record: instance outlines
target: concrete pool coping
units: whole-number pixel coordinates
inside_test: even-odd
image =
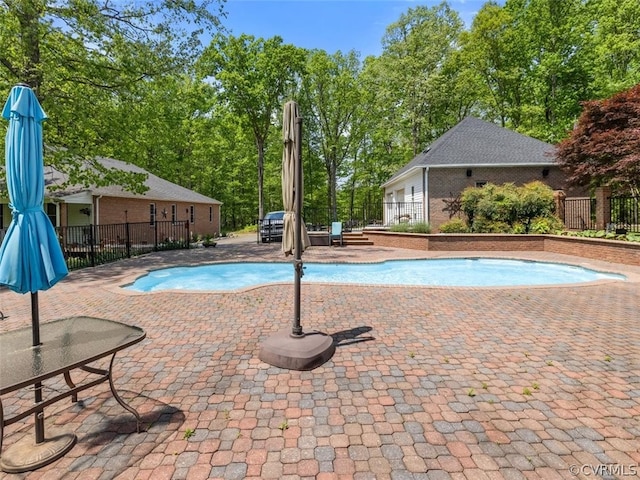
[[[413,287],[417,288],[494,289],[504,288],[513,289],[577,287],[583,285],[597,285],[622,281],[640,282],[640,273],[624,274],[608,265],[598,269],[590,262],[576,263],[573,258],[563,261],[535,258],[525,258],[526,255],[516,255],[497,252],[484,254],[476,252],[461,256],[458,251],[443,255],[424,257],[417,256],[399,259],[394,257],[374,260],[366,259],[344,261],[340,259],[338,255],[324,255],[320,258],[310,260],[303,255],[303,261],[307,264],[313,263],[318,264],[326,263],[351,265],[361,265],[382,263],[388,261],[413,260],[425,260],[488,259],[511,260],[539,263],[544,263],[580,267],[603,274],[610,274],[623,275],[624,279],[607,278],[582,282],[574,282],[522,285],[430,285],[408,284],[393,284],[358,282],[325,282],[319,281],[307,282],[303,281],[303,285],[344,285],[379,286],[391,288],[400,288]],[[193,289],[170,289],[164,288],[151,291],[130,290],[125,288],[131,285],[137,280],[153,272],[176,267],[196,268],[200,266],[241,263],[257,263],[264,264],[275,263],[283,265],[293,264],[289,261],[272,259],[266,261],[257,260],[227,261],[213,261],[204,263],[185,265],[177,265],[148,270],[144,273],[127,279],[113,291],[123,294],[153,294],[164,292],[188,294],[195,291],[201,292],[222,293],[244,292],[268,286],[279,285],[290,285],[293,281],[293,267],[291,279],[281,281],[250,285],[232,289],[215,289],[211,288]]]

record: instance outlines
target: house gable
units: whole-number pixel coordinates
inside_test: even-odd
[[[554,146],[486,121],[471,117],[467,117],[436,140],[427,148],[394,174],[382,187],[386,187],[411,174],[412,171],[424,168],[455,167],[503,167],[526,166],[552,166],[556,164],[553,154]]]
[[[59,225],[64,226],[118,224],[128,222],[147,222],[152,224],[156,221],[188,221],[190,230],[194,234],[220,234],[220,201],[165,180],[134,165],[110,158],[99,157],[95,159],[105,168],[145,174],[146,178],[144,183],[148,190],[141,194],[130,192],[117,185],[95,186],[72,185],[61,189],[55,187],[64,184],[68,179],[67,175],[49,166],[45,166],[45,194],[47,201],[57,205],[59,213]],[[89,212],[83,214],[77,212]]]
[[[45,167],[45,185],[48,197],[54,197],[66,201],[67,197],[77,195],[82,192],[89,192],[94,196],[143,199],[151,201],[183,202],[188,203],[214,204],[221,205],[219,201],[163,179],[132,164],[105,157],[96,158],[105,168],[143,174],[147,176],[144,184],[148,188],[146,192],[139,194],[127,191],[117,185],[85,188],[76,186],[71,186],[61,190],[51,190],[47,187],[63,183],[67,180],[67,176],[50,167]]]

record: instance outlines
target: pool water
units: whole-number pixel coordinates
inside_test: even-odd
[[[374,263],[304,263],[303,283],[335,283],[422,286],[504,286],[549,285],[591,282],[601,280],[626,280],[623,275],[602,272],[565,264],[505,259],[477,258],[456,258],[450,259],[396,260]],[[123,288],[134,291],[147,292],[166,290],[188,290],[201,291],[205,290],[230,291],[253,286],[274,283],[294,283],[294,271],[292,263],[243,262],[214,264],[191,267],[175,267],[153,271]]]

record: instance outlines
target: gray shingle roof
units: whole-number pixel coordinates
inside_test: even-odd
[[[97,160],[105,167],[129,172],[144,173],[148,175],[145,184],[149,189],[143,194],[137,194],[127,191],[116,185],[101,187],[84,188],[80,186],[70,187],[63,190],[53,191],[48,195],[62,198],[66,196],[84,191],[89,191],[94,195],[101,195],[122,198],[143,198],[160,201],[174,201],[213,204],[222,204],[219,201],[170,182],[148,172],[143,169],[132,164],[110,158],[98,157]],[[45,167],[45,184],[59,184],[65,181],[65,175],[50,167]]]
[[[426,149],[415,157],[407,164],[396,172],[383,186],[388,184],[414,169],[424,167],[451,167],[484,166],[555,165],[555,159],[552,154],[555,146],[474,117],[467,117],[436,140]]]

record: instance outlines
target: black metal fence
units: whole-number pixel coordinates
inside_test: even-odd
[[[317,209],[305,208],[303,212],[304,221],[309,231],[327,231],[333,221],[341,221],[345,231],[362,229],[367,226],[376,225],[382,225],[383,221],[383,211],[381,203],[349,208],[338,208],[335,217],[329,208],[323,209]]]
[[[111,262],[121,259],[135,256],[154,251],[189,248],[190,234],[188,221],[157,221],[152,224],[148,222],[101,225],[58,227],[57,232],[68,268],[72,270]]]
[[[628,232],[640,233],[640,197],[610,197],[610,209],[611,214],[610,223],[617,230],[625,230]]]
[[[566,198],[564,202],[565,214],[565,227],[572,230],[590,230],[595,228],[596,220],[596,214],[595,216],[596,206],[595,199],[587,198]]]
[[[394,225],[402,223],[408,223],[412,224],[424,222],[422,203],[418,202],[392,202],[383,204],[384,212],[384,221],[386,225]]]

